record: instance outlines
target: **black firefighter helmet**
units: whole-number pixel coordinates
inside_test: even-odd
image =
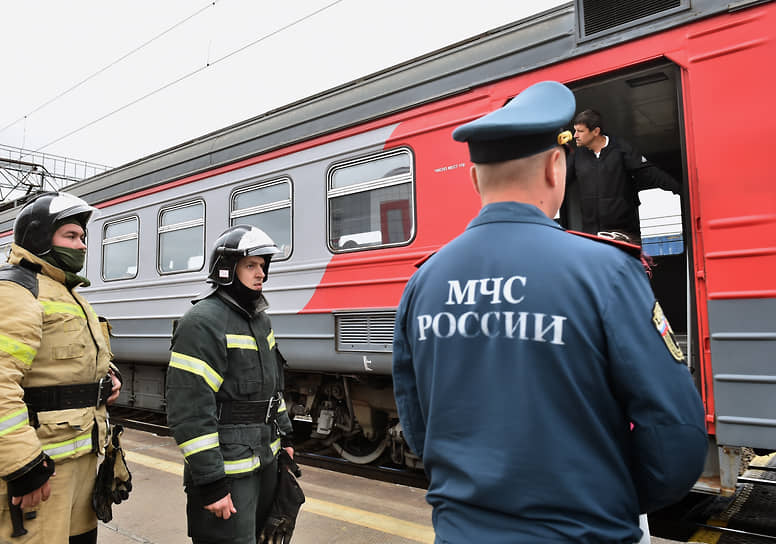
[[[216,239],[211,252],[208,279],[208,283],[225,286],[233,284],[236,264],[242,258],[248,256],[260,256],[264,258],[263,270],[265,275],[264,282],[268,277],[268,271],[271,257],[280,252],[272,239],[261,229],[247,225],[237,225],[226,230]]]
[[[64,192],[47,192],[41,194],[23,206],[16,218],[13,227],[15,244],[39,256],[44,255],[51,250],[53,236],[57,228],[63,224],[65,219],[73,219],[85,229],[88,222],[92,216],[97,210],[78,197]]]

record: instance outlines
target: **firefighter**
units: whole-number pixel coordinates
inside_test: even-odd
[[[111,367],[109,346],[100,321],[90,306],[74,289],[79,285],[90,285],[80,274],[87,250],[84,241],[86,225],[96,210],[81,199],[62,191],[40,194],[21,209],[14,223],[14,238],[7,266],[0,268],[0,297],[4,314],[0,324],[0,466],[2,502],[10,507],[0,508],[0,541],[43,544],[88,544],[97,542],[97,518],[92,506],[98,453],[102,453],[108,434],[106,405],[118,398],[121,385],[116,369]]]
[[[207,281],[212,286],[179,321],[174,331],[167,377],[168,424],[185,459],[184,486],[187,496],[188,533],[194,543],[255,543],[273,502],[277,478],[277,455],[282,445],[293,455],[288,439],[292,428],[282,395],[284,361],[278,350],[270,320],[265,311],[269,306],[262,292],[272,256],[280,252],[271,238],[260,229],[249,226],[235,226],[224,231],[215,242],[210,257]]]

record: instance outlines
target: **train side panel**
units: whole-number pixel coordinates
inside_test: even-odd
[[[773,161],[768,149],[776,116],[773,109],[772,89],[776,81],[773,71],[765,69],[776,55],[773,31],[776,26],[776,5],[769,4],[689,29],[682,60],[686,63],[685,91],[688,96],[688,125],[692,132],[690,144],[695,166],[692,171],[694,195],[693,225],[696,229],[694,274],[698,299],[707,302],[699,304],[702,328],[699,339],[705,360],[704,379],[710,431],[715,433],[718,443],[776,449],[776,373],[774,353],[776,346],[776,195],[770,173]]]
[[[167,364],[173,324],[190,306],[193,299],[206,290],[207,258],[214,239],[230,224],[229,209],[232,194],[242,188],[278,178],[291,180],[294,212],[293,249],[288,259],[273,262],[270,279],[265,289],[278,338],[294,368],[310,370],[335,369],[345,371],[361,370],[363,363],[337,368],[333,344],[331,315],[307,315],[300,313],[314,293],[332,256],[326,248],[324,206],[326,169],[334,160],[350,154],[381,150],[391,128],[387,127],[209,177],[159,190],[150,194],[102,207],[100,217],[89,226],[96,239],[107,224],[137,216],[140,225],[138,239],[140,253],[135,278],[110,281],[102,280],[100,247],[91,246],[87,272],[93,280],[92,287],[82,289],[98,313],[112,322],[113,350],[119,362]],[[195,271],[161,275],[157,269],[158,212],[171,206],[202,201],[205,217],[202,267]]]

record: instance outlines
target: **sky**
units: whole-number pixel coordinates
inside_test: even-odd
[[[97,0],[0,0],[3,24],[0,40],[3,62],[0,109],[0,144],[115,167],[426,53],[561,4],[567,0],[497,0],[478,2],[454,0],[395,0],[381,3],[362,0],[309,0],[277,2],[254,0],[139,0],[124,2]]]

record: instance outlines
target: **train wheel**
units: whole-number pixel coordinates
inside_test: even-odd
[[[368,464],[372,463],[381,457],[385,451],[389,441],[389,436],[385,432],[383,435],[370,440],[361,435],[346,438],[342,438],[333,444],[334,448],[341,457],[351,462],[358,464]]]

